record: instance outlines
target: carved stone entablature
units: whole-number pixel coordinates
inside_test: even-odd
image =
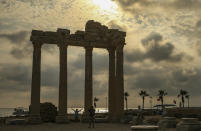
[[[57,32],[63,36],[68,37],[70,36],[70,30],[66,29],[63,29],[59,28],[58,27]]]
[[[77,31],[73,34],[70,34],[70,31],[71,30],[58,28],[56,32],[47,31],[35,30],[32,31],[31,40],[32,42],[36,41],[40,41],[43,43],[52,44],[65,43],[69,45],[76,46],[81,46],[83,47],[88,46],[92,46],[97,48],[101,48],[116,47],[119,45],[123,44],[124,46],[125,42],[126,32],[119,31],[118,29],[108,29],[108,27],[92,20],[90,20],[86,23],[85,30],[86,31]]]

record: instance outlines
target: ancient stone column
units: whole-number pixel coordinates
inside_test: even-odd
[[[92,71],[93,70],[92,67],[93,69],[92,64],[92,52],[93,48],[91,47],[85,47],[86,52],[85,55],[85,92],[84,109],[85,115],[88,115],[88,111],[93,104],[93,86]]]
[[[109,96],[108,95],[109,101],[108,99],[109,103],[108,101],[109,110],[108,108],[109,112],[109,120],[112,121],[113,121],[115,112],[115,100],[116,102],[115,95],[115,85],[114,87],[115,81],[115,48],[111,47],[112,48],[108,48],[109,56],[109,88],[108,92]]]
[[[38,42],[33,42],[33,48],[34,46],[33,53],[33,57],[32,70],[32,74],[31,91],[31,99],[30,112],[29,123],[35,124],[40,123],[41,123],[40,112],[40,86],[41,70],[41,49],[42,43]]]
[[[123,46],[119,46],[118,48],[117,46],[116,56],[117,54],[116,67],[116,114],[117,120],[119,120],[123,117],[124,111],[124,75],[123,64],[124,60],[123,59],[124,55],[123,57]]]
[[[60,64],[59,81],[59,95],[58,116],[56,118],[56,122],[59,123],[66,123],[68,122],[67,115],[67,45],[63,44],[58,44],[60,52]]]

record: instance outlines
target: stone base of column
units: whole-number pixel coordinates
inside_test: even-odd
[[[115,123],[119,123],[120,122],[120,118],[114,117],[110,118],[109,117],[109,122]]]
[[[69,123],[69,119],[68,119],[67,115],[59,115],[57,116],[56,117],[56,123],[61,123],[62,124]]]
[[[117,123],[121,122],[121,121],[123,117],[124,116],[122,116],[118,114],[111,114],[113,115],[109,116],[108,120],[113,123]]]
[[[28,123],[31,124],[41,124],[42,122],[40,115],[31,115],[28,119]]]

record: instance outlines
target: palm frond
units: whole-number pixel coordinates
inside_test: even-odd
[[[125,97],[128,97],[129,95],[128,91],[127,93],[126,91],[124,94]]]
[[[96,97],[94,97],[94,101],[96,102],[100,100]]]

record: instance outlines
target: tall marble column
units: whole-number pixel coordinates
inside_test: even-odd
[[[119,97],[116,97],[116,116],[117,120],[119,120],[123,117],[124,111],[124,74],[123,65],[124,61],[123,57],[124,59],[123,52],[123,45],[118,47],[116,53],[117,57],[116,66],[117,64],[116,69],[116,81],[117,85],[116,90],[116,95]]]
[[[93,82],[92,73],[93,69],[92,64],[92,53],[93,47],[85,47],[86,52],[85,55],[85,90],[84,111],[86,115],[88,115],[88,111],[93,104]]]
[[[35,124],[40,123],[41,123],[40,112],[40,88],[41,72],[41,49],[42,43],[38,42],[33,42],[33,57],[32,70],[32,74],[31,91],[31,99],[30,112],[29,123]]]
[[[66,123],[68,122],[67,113],[67,45],[65,44],[58,44],[60,52],[60,64],[59,81],[59,95],[58,116],[56,118],[56,122],[59,123]]]
[[[109,88],[108,92],[109,96],[108,95],[109,101],[109,120],[112,121],[113,121],[114,117],[113,119],[115,112],[115,100],[116,102],[115,95],[115,67],[116,69],[115,64],[115,48],[111,47],[112,48],[108,48],[109,56]]]

